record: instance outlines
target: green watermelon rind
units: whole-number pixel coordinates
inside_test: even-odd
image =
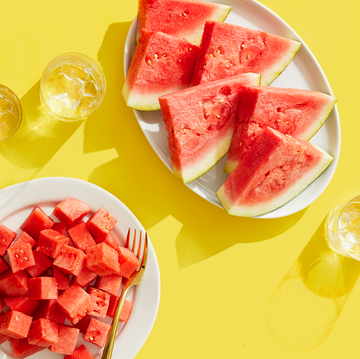
[[[233,206],[230,199],[226,194],[224,185],[221,186],[216,195],[226,212],[231,215],[243,217],[256,217],[270,212],[286,204],[304,190],[322,174],[331,163],[333,161],[333,157],[316,145],[312,145],[323,154],[323,157],[319,163],[295,184],[292,186],[284,193],[275,200],[268,203],[246,208],[243,206]]]
[[[291,43],[291,45],[289,49],[283,57],[274,64],[274,66],[270,68],[264,73],[262,73],[261,81],[261,85],[263,86],[267,86],[271,83],[285,70],[297,53],[301,46],[301,43],[297,41],[288,39]]]
[[[329,101],[327,106],[325,106],[323,110],[321,115],[319,115],[317,121],[314,121],[313,125],[309,127],[307,131],[305,132],[303,137],[299,138],[300,139],[305,141],[309,141],[320,129],[326,121],[334,107],[336,103],[337,99],[331,96],[327,95],[325,95],[329,97]],[[240,161],[231,161],[227,159],[225,164],[224,171],[225,173],[230,174],[237,166],[239,162]]]

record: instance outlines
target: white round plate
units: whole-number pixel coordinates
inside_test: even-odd
[[[112,232],[118,240],[125,240],[128,228],[145,231],[142,225],[127,207],[117,198],[105,190],[91,183],[78,179],[58,177],[38,179],[14,185],[0,190],[0,223],[21,234],[20,226],[31,212],[33,208],[37,205],[56,222],[60,221],[51,214],[56,204],[68,197],[74,197],[90,205],[91,211],[87,218],[102,206],[117,219],[117,223]],[[146,340],[154,324],[158,309],[160,296],[160,277],[157,259],[152,245],[149,239],[147,266],[141,284],[135,287],[129,297],[133,304],[133,308],[129,320],[126,324],[120,322],[113,354],[114,359],[133,359]],[[77,346],[84,344],[95,358],[100,358],[102,349],[95,345],[83,340],[83,336],[80,332]],[[57,359],[64,358],[62,354],[53,353],[48,350],[44,350],[31,357],[38,359]],[[13,358],[9,341],[5,341],[0,347],[5,357]],[[111,318],[107,317],[103,319],[96,318],[111,324]]]
[[[228,23],[259,30],[296,40],[303,44],[293,60],[286,69],[270,86],[274,87],[293,88],[313,90],[333,95],[328,82],[321,68],[309,49],[297,34],[276,14],[255,0],[216,0],[215,2],[232,6],[232,9],[226,21]],[[274,218],[283,217],[297,212],[309,206],[325,189],[329,183],[336,169],[340,150],[340,124],[336,105],[326,122],[310,142],[319,146],[331,155],[335,159],[327,170],[300,194],[283,206],[273,211],[256,218]],[[167,167],[172,171],[172,167],[167,138],[164,122],[160,111],[148,112],[133,110],[141,128],[150,144]],[[217,191],[228,176],[223,170],[227,158],[223,158],[213,168],[197,179],[185,185],[203,198],[222,208],[220,203],[216,196]],[[136,26],[136,18],[130,29],[126,40],[124,56],[124,70],[126,75],[131,62],[135,46]]]

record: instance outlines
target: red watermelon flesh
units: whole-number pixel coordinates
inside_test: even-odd
[[[119,320],[123,322],[127,322],[130,316],[132,310],[133,304],[131,301],[125,299]],[[120,298],[120,297],[115,296],[111,294],[110,302],[108,310],[107,315],[114,318]]]
[[[9,296],[4,298],[5,303],[8,305],[11,310],[15,310],[23,313],[29,315],[40,305],[40,302],[36,300],[30,300],[28,296],[24,296],[12,297]]]
[[[232,8],[229,6],[196,0],[140,0],[138,10],[137,39],[139,38],[141,30],[144,29],[166,33],[179,38],[185,38],[190,42],[199,45],[200,43],[205,21],[210,20],[224,21]]]
[[[33,239],[38,240],[41,231],[43,230],[52,228],[52,227],[54,223],[52,219],[44,213],[42,209],[40,207],[36,206],[29,216],[27,218],[20,227],[23,231],[29,234]]]
[[[0,276],[0,290],[4,292],[8,296],[27,296],[29,293],[29,274],[25,271],[21,271],[13,274],[10,268],[4,272]]]
[[[319,176],[332,162],[333,158],[320,148],[305,141],[298,140],[268,127],[258,135],[253,145],[242,159],[239,164],[222,185],[216,195],[225,209],[229,214],[246,217],[258,216],[276,209],[286,203],[298,194]]]
[[[80,222],[74,226],[68,229],[68,233],[74,244],[77,248],[85,252],[87,248],[96,245],[96,243],[90,232],[87,228],[84,221]]]
[[[84,337],[84,340],[88,341],[101,347],[103,347],[106,341],[108,334],[110,330],[110,325],[106,323],[100,321],[94,318],[91,318],[89,325]]]
[[[72,355],[75,349],[75,348],[79,333],[79,329],[71,327],[64,326],[62,325],[58,325],[58,339],[57,343],[49,347],[49,350],[52,352],[58,353],[66,355]]]
[[[97,278],[97,274],[89,269],[88,269],[86,265],[85,265],[80,273],[77,277],[74,277],[73,283],[77,283],[79,286],[84,287],[85,287]]]
[[[118,254],[116,250],[104,243],[100,243],[95,246],[88,248],[86,255],[86,265],[89,269],[95,273],[100,276],[108,276],[114,274],[120,274],[120,267]]]
[[[58,335],[58,323],[42,318],[40,319],[33,321],[28,334],[28,340],[29,344],[38,345],[44,347],[49,347],[49,346],[57,343],[59,338]]]
[[[120,274],[122,277],[129,278],[133,272],[137,269],[138,266],[140,266],[140,263],[138,259],[134,253],[129,249],[125,247],[118,247],[117,250],[119,258],[120,268]]]
[[[25,358],[38,352],[45,349],[44,347],[36,346],[38,345],[33,345],[29,344],[27,338],[19,339],[10,338],[9,341],[13,352],[13,356],[16,358]]]
[[[35,260],[34,258],[32,249],[30,244],[28,243],[23,243],[25,244],[18,245],[14,247],[9,248],[7,252],[8,252],[9,259],[12,271],[15,273],[26,269],[35,265]]]
[[[59,253],[54,260],[53,265],[65,272],[63,273],[71,274],[75,276],[79,275],[82,269],[85,264],[85,260],[86,256],[83,251],[75,248],[68,245],[63,245],[61,248]]]
[[[1,323],[0,328],[0,333],[16,339],[26,338],[28,334],[32,321],[32,317],[18,311],[13,310],[6,313]]]
[[[230,173],[237,165],[244,155],[251,147],[258,134],[268,126],[282,133],[290,135],[295,138],[307,141],[315,134],[325,121],[335,105],[336,99],[328,95],[319,92],[304,90],[254,86],[252,87],[244,87],[240,93],[240,103],[238,113],[238,120],[236,124],[225,168],[225,172]]]
[[[120,289],[122,281],[122,276],[118,275],[109,275],[111,276],[98,277],[97,282],[96,280],[95,287],[97,288],[105,291],[114,295],[117,295]]]
[[[103,236],[97,237],[94,238],[97,244],[103,242],[107,244],[111,247],[115,249],[120,245],[120,246],[124,246],[125,245],[125,241],[124,240],[120,238],[120,243],[118,243],[114,236],[113,236],[111,232],[104,237]]]
[[[4,225],[0,225],[0,255],[3,256],[5,255],[7,250],[11,243],[15,238],[16,237],[16,233],[5,226]]]
[[[59,223],[54,223],[54,224],[52,228],[54,230],[58,232],[63,235],[65,235],[66,229],[66,225],[64,223],[58,222]]]
[[[43,300],[58,299],[58,287],[57,283],[56,278],[50,277],[39,277],[35,278],[29,278],[29,298],[32,300]]]
[[[22,244],[29,243],[33,249],[36,247],[37,243],[32,237],[25,232],[22,232],[20,236],[15,240],[11,246],[12,248],[16,246],[18,246]]]
[[[76,348],[72,356],[65,356],[65,358],[63,359],[94,359],[94,358],[91,354],[86,348],[83,344]]]
[[[154,32],[143,30],[139,43],[135,50],[123,88],[123,96],[127,105],[139,110],[151,111],[160,109],[158,98],[160,96],[188,87],[192,72],[197,56],[199,48],[184,39],[178,38],[159,32]]]
[[[33,250],[33,254],[35,262],[35,265],[31,267],[26,269],[26,270],[32,277],[36,277],[42,274],[43,273],[52,266],[52,263],[48,257],[44,254],[36,250]]]
[[[4,258],[0,256],[0,274],[7,270],[9,267],[8,263],[4,260]]]
[[[58,290],[65,290],[69,288],[70,286],[70,280],[68,276],[67,276],[56,267],[54,265],[52,268],[53,273],[53,277],[56,279],[58,286]]]
[[[111,230],[115,225],[117,221],[105,208],[101,207],[97,212],[92,215],[90,219],[86,222],[86,226],[89,231],[95,236],[101,237],[105,237]]]
[[[94,307],[88,314],[94,316],[102,318],[106,318],[107,311],[109,304],[110,298],[110,294],[106,292],[96,288],[89,286],[87,289],[88,294],[90,295],[90,299]]]
[[[5,342],[10,339],[10,337],[6,335],[2,334],[0,334],[0,345],[4,343]]]
[[[68,244],[69,238],[63,235],[58,232],[51,229],[47,229],[49,230],[44,230],[40,232],[40,233],[36,250],[39,251],[48,256],[54,258],[58,255],[63,244]]]
[[[169,147],[174,174],[179,179],[186,183],[202,175],[218,162],[228,152],[237,118],[237,111],[240,97],[239,92],[243,85],[258,85],[261,77],[256,74],[242,74],[187,89],[163,96],[159,98],[162,113],[168,134]]]
[[[300,46],[299,42],[260,31],[246,28],[235,25],[213,21],[207,21],[205,26],[197,62],[195,66],[190,84],[192,86],[243,73],[257,73],[261,75],[261,85],[265,86],[271,83],[284,70],[294,57]]]
[[[34,320],[36,320],[42,318],[48,319],[55,322],[59,324],[64,324],[65,320],[65,315],[58,305],[56,300],[41,300],[40,305],[37,309],[32,315]]]
[[[90,320],[90,319],[89,315],[86,315],[75,324],[73,324],[74,327],[79,329],[81,333],[85,334],[86,331],[88,327]]]

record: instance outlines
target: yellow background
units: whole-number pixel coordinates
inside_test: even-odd
[[[359,356],[360,320],[360,286],[355,284],[359,271],[357,263],[347,261],[329,252],[323,242],[321,225],[329,210],[338,203],[360,194],[359,137],[360,132],[358,87],[360,50],[358,37],[360,5],[350,0],[261,0],[263,4],[283,18],[307,44],[321,65],[338,100],[337,104],[341,120],[342,140],[341,155],[335,175],[325,192],[308,208],[287,218],[268,220],[246,219],[230,217],[224,211],[205,201],[181,184],[163,164],[147,142],[131,110],[125,106],[121,93],[123,82],[123,51],[126,34],[137,11],[137,0],[84,0],[40,1],[2,1],[0,28],[0,82],[14,90],[21,100],[25,112],[23,124],[15,137],[0,146],[0,187],[40,177],[57,176],[75,177],[92,182],[111,192],[127,205],[148,231],[157,254],[161,275],[161,298],[158,316],[151,334],[136,358],[339,358],[350,358]],[[101,107],[84,123],[47,122],[39,113],[39,79],[46,64],[57,55],[70,51],[82,52],[98,60],[107,76],[107,94]]]

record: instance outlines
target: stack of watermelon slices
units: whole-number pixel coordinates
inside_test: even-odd
[[[142,71],[147,58],[154,52],[154,47],[149,51],[143,50],[141,58],[136,49],[124,87],[131,97],[135,97],[146,106],[132,107],[146,110],[157,109],[159,103],[168,133],[169,148],[175,176],[186,184],[209,170],[229,151],[225,171],[231,174],[216,195],[228,213],[241,216],[257,216],[268,212],[286,203],[319,176],[332,161],[332,157],[320,149],[307,143],[323,124],[334,106],[336,98],[317,92],[293,89],[265,88],[283,72],[296,54],[300,46],[300,42],[263,32],[221,22],[225,19],[204,18],[201,26],[202,37],[195,64],[189,62],[187,71],[180,73],[172,66],[170,72],[177,78],[187,79],[181,85],[182,90],[174,91],[165,88],[170,82],[173,87],[180,81],[171,82],[169,74],[166,78],[159,69],[154,66],[151,73]],[[138,35],[145,29],[169,33],[175,37],[174,44],[185,36],[189,41],[189,27],[177,26],[177,16],[187,17],[187,7],[200,1],[194,0],[140,0],[138,19]],[[266,146],[259,146],[265,142],[264,134],[273,140]],[[155,105],[150,107],[144,100],[147,96]],[[161,83],[162,89],[158,91],[157,83]],[[207,2],[200,2],[202,7],[207,6]],[[249,163],[257,165],[250,170]],[[251,181],[245,176],[251,172]],[[318,159],[310,162],[309,157]],[[243,174],[247,179],[240,179]],[[254,196],[255,192],[262,195]],[[190,74],[190,81],[186,86]]]
[[[51,216],[62,221],[57,223],[39,207],[35,207],[19,228],[23,231],[16,239],[17,233],[3,225],[0,226],[0,344],[9,340],[15,358],[24,358],[47,348],[53,352],[66,355],[68,359],[80,358],[94,359],[83,343],[89,342],[101,348],[105,344],[110,328],[108,317],[113,317],[120,298],[122,278],[128,278],[140,264],[134,253],[120,245],[111,232],[117,221],[104,207],[93,213],[89,205],[75,198],[69,197],[56,205]],[[128,321],[132,308],[132,302],[126,299],[120,318],[123,323]]]

